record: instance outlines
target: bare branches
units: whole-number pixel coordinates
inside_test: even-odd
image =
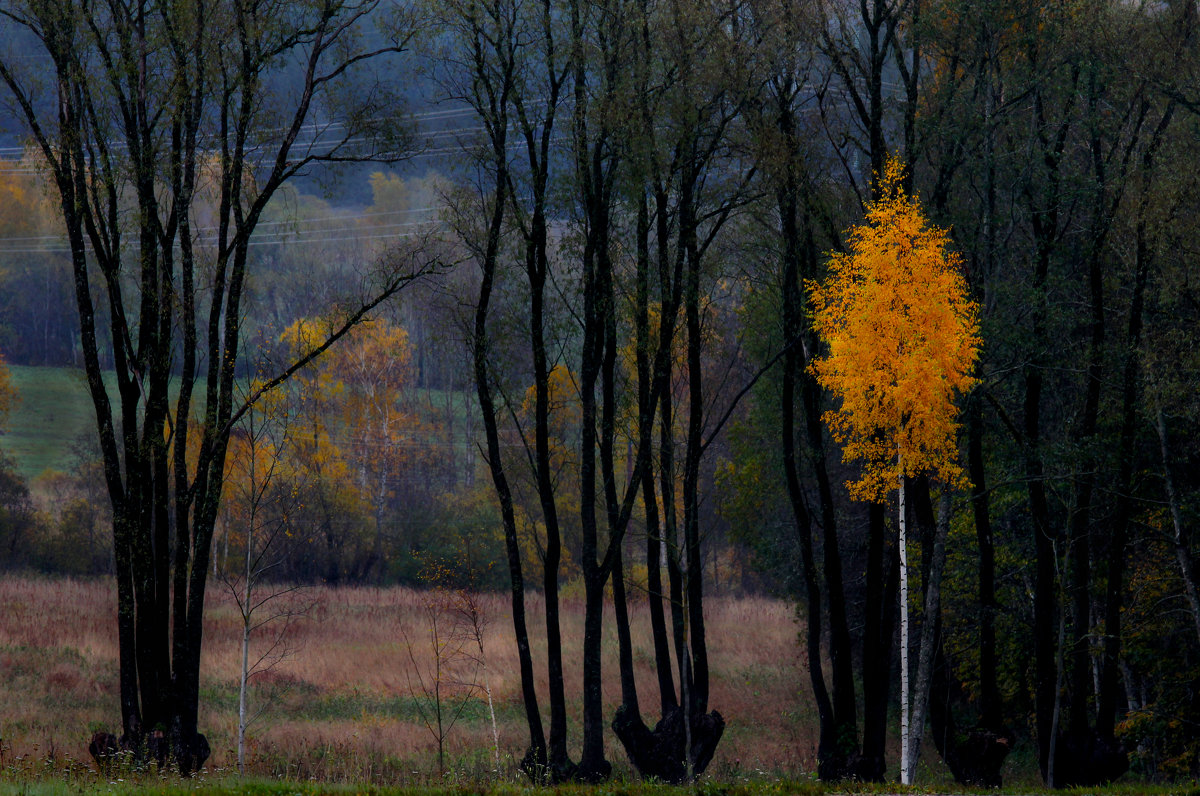
[[[445,746],[447,738],[469,707],[477,693],[485,693],[492,721],[495,763],[499,769],[498,736],[490,686],[487,680],[483,637],[487,622],[477,594],[465,589],[448,592],[439,588],[431,592],[424,605],[426,624],[424,631],[430,665],[418,661],[417,646],[406,630],[402,629],[411,666],[405,673],[419,719],[434,740],[437,748],[439,776],[445,774]]]

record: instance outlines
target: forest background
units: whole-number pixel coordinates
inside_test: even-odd
[[[433,266],[231,427],[206,573],[237,572],[255,521],[272,522],[272,579],[301,584],[426,584],[542,593],[549,626],[559,592],[613,605],[666,599],[668,609],[651,609],[661,715],[684,707],[687,726],[708,714],[704,596],[770,592],[798,601],[818,722],[821,777],[883,778],[898,670],[895,634],[899,558],[893,505],[855,502],[844,485],[858,477],[820,422],[835,405],[808,369],[819,350],[805,295],[875,199],[889,154],[907,165],[903,188],[950,237],[979,310],[983,346],[958,439],[969,485],[954,489],[916,476],[905,487],[916,528],[913,572],[932,739],[961,782],[993,783],[1015,742],[1033,743],[1041,775],[1055,784],[1101,782],[1125,771],[1156,780],[1199,776],[1200,624],[1194,529],[1200,494],[1196,266],[1200,245],[1200,66],[1195,2],[968,2],[524,3],[433,3],[400,20],[372,3],[346,4],[367,46],[403,25],[340,126],[344,97],[319,108],[298,165],[245,167],[246,185],[272,187],[247,238],[241,350],[229,389],[242,395],[321,342],[372,265],[402,252]],[[54,456],[6,455],[0,477],[0,560],[6,569],[77,575],[118,574],[102,453],[88,403],[43,414],[88,358],[74,257],[45,158],[20,130],[18,102],[0,172],[0,347],[9,366],[0,390],[11,440],[84,421]],[[552,673],[550,741],[539,757],[529,694],[524,697],[534,763],[573,776]],[[133,273],[91,286],[99,338],[120,338],[113,291],[148,295]],[[196,245],[213,244],[226,204],[198,190],[188,204]],[[603,734],[586,706],[581,766],[590,778],[604,772]],[[34,42],[12,37],[1,63],[30,69],[46,62]],[[291,97],[299,60],[271,61],[267,92]],[[249,463],[279,461],[268,491],[256,490]],[[101,371],[121,373],[123,343],[97,352]],[[637,713],[633,677],[621,662],[622,704]],[[184,349],[167,348],[175,380],[162,394],[177,390]],[[402,135],[361,115],[368,110],[405,123]],[[711,749],[675,760],[691,771]],[[256,416],[270,429],[268,441],[250,431]],[[359,135],[387,144],[354,150]]]

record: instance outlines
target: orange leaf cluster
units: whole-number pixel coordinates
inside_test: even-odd
[[[832,255],[825,282],[808,284],[815,330],[828,345],[828,355],[814,362],[811,368],[819,383],[838,397],[841,405],[824,416],[835,439],[842,444],[845,459],[865,462],[861,479],[848,485],[857,499],[882,499],[896,486],[902,466],[905,475],[927,473],[951,483],[962,483],[963,473],[957,461],[955,396],[969,390],[975,381],[971,374],[980,346],[977,312],[960,271],[962,259],[950,250],[947,232],[927,222],[916,199],[906,195],[902,187],[903,164],[893,158],[888,161],[883,179],[883,198],[868,205],[865,223],[851,230],[849,251]]]

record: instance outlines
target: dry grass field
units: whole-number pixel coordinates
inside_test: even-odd
[[[248,770],[258,775],[327,782],[422,783],[437,776],[436,743],[419,718],[419,669],[427,678],[433,667],[427,607],[437,594],[404,588],[316,588],[302,595],[314,605],[289,633],[290,656],[255,678],[254,706],[268,706],[249,731]],[[118,725],[115,589],[112,581],[76,581],[7,576],[0,580],[0,720],[4,758],[86,758],[86,742],[92,730]],[[791,608],[786,603],[760,598],[717,598],[709,603],[709,638],[713,678],[711,704],[727,718],[727,729],[709,773],[719,778],[798,776],[814,768],[816,729]],[[215,582],[210,588],[201,701],[201,725],[215,751],[209,767],[228,770],[236,764],[237,687],[240,658],[240,616],[228,592]],[[515,649],[505,595],[483,595],[485,676],[464,659],[449,680],[486,678],[494,694],[503,778],[513,776],[514,760],[523,753],[523,725]],[[495,778],[491,723],[482,694],[477,691],[446,740],[448,768],[464,778]],[[567,600],[564,631],[572,742],[579,743],[579,717],[582,604]],[[640,694],[644,712],[657,703],[647,616],[634,607]],[[619,699],[615,629],[608,627],[605,694],[610,716]],[[618,742],[609,734],[608,752],[619,772],[628,770]],[[534,656],[542,672],[544,695],[544,639],[534,636]],[[539,599],[530,597],[531,631],[538,633]],[[462,697],[462,688],[450,686],[449,703]]]

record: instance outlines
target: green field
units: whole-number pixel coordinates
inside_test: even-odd
[[[74,450],[80,442],[94,447],[94,413],[82,370],[46,367],[10,366],[11,380],[18,394],[18,402],[9,419],[7,428],[0,438],[0,448],[15,461],[18,472],[26,478],[32,478],[47,469],[66,470],[72,467],[75,457]]]
[[[0,450],[13,459],[19,474],[29,481],[48,469],[68,472],[75,467],[79,448],[98,452],[95,427],[95,416],[83,371],[69,368],[9,365],[11,381],[18,394],[18,401],[0,438]],[[469,436],[471,404],[468,396],[456,392],[452,397],[456,444],[467,446],[472,444]],[[417,393],[427,412],[442,411],[446,404],[446,394],[442,391],[421,389]],[[115,395],[115,382],[110,382],[110,394]],[[201,403],[197,408],[202,408],[202,396],[195,396]]]

